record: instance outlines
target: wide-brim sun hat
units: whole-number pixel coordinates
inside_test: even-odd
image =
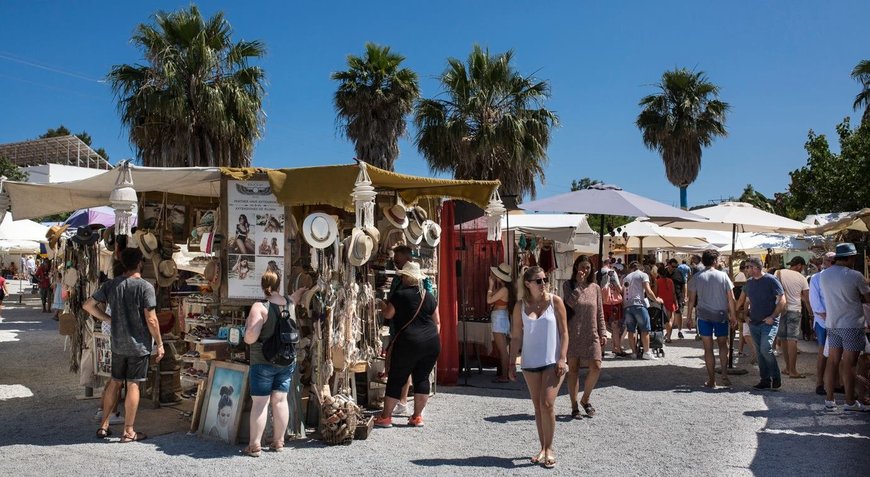
[[[407,276],[417,280],[418,281],[425,279],[426,275],[422,271],[419,263],[415,262],[409,261],[399,270],[395,273],[400,276]]]
[[[423,224],[424,238],[428,246],[433,248],[438,246],[440,242],[442,230],[440,225],[431,220],[426,220]]]
[[[177,280],[178,270],[175,261],[170,259],[166,259],[159,262],[154,262],[155,274],[159,287],[169,287]]]
[[[105,248],[110,251],[114,251],[116,242],[115,231],[115,227],[114,225],[104,229],[102,233],[102,238]]]
[[[311,246],[318,249],[323,249],[328,247],[334,243],[338,236],[338,227],[335,218],[325,213],[320,212],[316,212],[307,216],[304,221],[302,229],[303,235],[307,243]]]
[[[95,230],[88,226],[77,227],[76,233],[71,239],[74,243],[81,245],[91,245],[97,242],[100,238],[100,234],[96,233]]]
[[[508,264],[503,262],[496,267],[490,267],[491,272],[497,277],[502,280],[506,282],[512,282],[511,273],[511,268]]]
[[[139,235],[137,242],[144,257],[150,259],[153,253],[157,251],[159,247],[159,242],[156,236],[150,231],[142,232],[144,231],[137,231]]]
[[[60,225],[54,225],[50,227],[46,234],[46,238],[48,241],[50,246],[53,248],[56,246],[62,236],[63,233],[68,229],[69,225],[67,224]]]
[[[419,245],[423,239],[422,230],[418,233],[409,226],[408,228],[404,229],[404,235],[409,245]]]
[[[345,242],[347,259],[350,264],[356,266],[361,266],[368,262],[371,257],[374,250],[374,242],[371,236],[370,236],[358,228],[354,228],[352,234]]]
[[[409,222],[406,209],[400,204],[396,204],[392,206],[383,207],[383,213],[388,222],[397,228],[404,229],[408,226]]]
[[[854,244],[846,242],[847,243],[841,243],[836,245],[835,254],[835,258],[843,258],[857,255],[857,250]]]

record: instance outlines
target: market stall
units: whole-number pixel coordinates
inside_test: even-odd
[[[304,286],[307,290],[295,313],[303,336],[297,349],[298,371],[291,394],[292,433],[304,433],[304,422],[319,428],[328,442],[340,443],[353,436],[338,434],[328,414],[341,399],[345,410],[358,405],[376,406],[383,396],[383,385],[376,376],[383,366],[381,354],[386,335],[374,301],[385,298],[393,275],[390,249],[401,242],[414,248],[414,258],[427,273],[442,304],[442,340],[447,337],[442,357],[446,382],[456,381],[456,308],[448,306],[456,291],[442,286],[439,256],[453,251],[441,246],[442,198],[458,198],[485,206],[497,187],[498,182],[443,180],[408,176],[358,164],[290,169],[148,168],[129,166],[81,181],[43,185],[9,182],[5,183],[16,216],[29,217],[109,204],[127,173],[126,186],[135,189],[138,226],[122,234],[130,219],[101,231],[86,227],[53,233],[50,246],[57,251],[62,274],[58,280],[67,294],[65,314],[72,342],[71,369],[80,372],[82,385],[91,385],[109,369],[105,339],[80,305],[99,285],[102,271],[111,275],[111,257],[124,243],[140,248],[148,259],[143,275],[158,291],[158,310],[168,355],[153,367],[145,392],[155,404],[193,395],[191,428],[206,436],[213,435],[216,400],[225,382],[233,382],[234,426],[231,432],[217,432],[227,442],[248,438],[244,406],[247,385],[246,348],[242,341],[247,310],[254,300],[263,300],[258,280],[267,269],[282,277],[283,294]],[[108,255],[108,266],[100,259]]]

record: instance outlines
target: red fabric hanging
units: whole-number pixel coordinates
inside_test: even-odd
[[[437,364],[437,379],[439,385],[457,385],[460,368],[458,337],[457,333],[458,311],[456,268],[455,263],[457,234],[454,228],[454,205],[452,201],[446,201],[442,204],[441,215],[441,224],[442,236],[439,247],[438,300],[441,327],[440,331],[441,351]]]

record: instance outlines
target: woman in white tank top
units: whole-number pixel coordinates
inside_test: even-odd
[[[521,368],[533,402],[541,450],[530,460],[534,463],[539,463],[548,468],[555,467],[555,456],[552,446],[555,427],[555,414],[554,403],[568,367],[567,362],[568,334],[565,307],[561,298],[546,291],[548,279],[541,267],[531,267],[526,270],[517,286],[518,292],[518,299],[513,311],[512,319],[511,364],[516,362],[516,350],[522,350]]]

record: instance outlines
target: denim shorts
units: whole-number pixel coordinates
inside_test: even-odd
[[[624,308],[624,319],[625,325],[629,333],[633,333],[637,330],[643,332],[647,332],[651,331],[651,325],[649,313],[646,307],[642,306],[629,306]]]
[[[507,309],[498,309],[491,312],[491,325],[493,333],[510,334],[510,321],[509,314]]]
[[[827,335],[827,331],[824,326],[814,322],[814,328],[818,345],[821,347],[825,346]]]
[[[294,363],[288,366],[279,366],[268,364],[255,364],[250,366],[250,392],[251,396],[268,396],[275,392],[289,393],[290,383],[296,368],[296,361]]]
[[[799,340],[801,336],[801,312],[797,311],[786,311],[782,316],[780,320],[780,325],[777,337],[784,340]]]
[[[701,319],[697,319],[697,329],[700,336],[705,337],[711,337],[715,334],[716,338],[728,337],[728,332],[729,324],[727,321],[723,322],[713,322]]]

